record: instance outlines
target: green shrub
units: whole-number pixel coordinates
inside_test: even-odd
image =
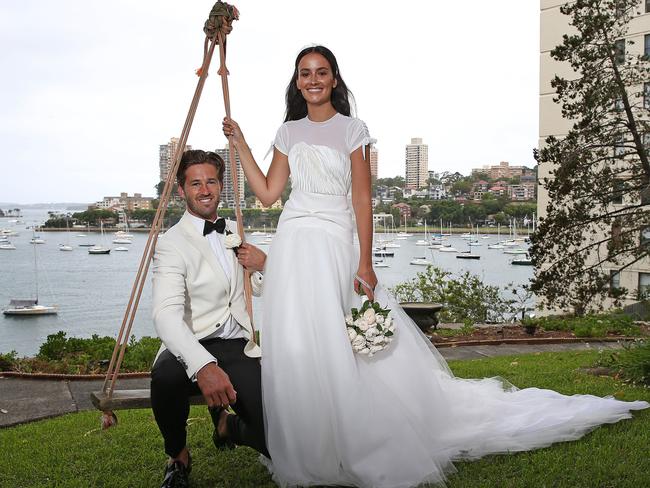
[[[58,360],[62,358],[66,351],[67,340],[66,337],[66,333],[62,331],[57,331],[59,332],[47,336],[46,342],[42,344],[39,350],[38,357],[43,359],[54,360]]]
[[[575,316],[564,316],[560,315],[535,318],[528,318],[524,321],[522,321],[522,325],[528,324],[537,326],[549,331],[557,330],[566,331],[572,331],[578,337],[603,337],[610,333],[620,335],[635,336],[640,334],[640,327],[634,324],[633,318],[618,311],[605,314],[594,314],[577,317]]]
[[[17,351],[13,350],[8,353],[0,353],[0,371],[8,371],[13,370],[17,361]]]
[[[135,371],[148,371],[151,367],[157,352],[161,345],[161,341],[159,338],[147,337],[142,337],[138,342],[133,335],[130,340],[129,345],[125,354],[123,363],[123,367],[128,370]]]
[[[41,346],[36,358],[23,358],[18,366],[14,360],[10,369],[32,372],[34,371],[79,374],[96,373],[105,371],[114,350],[116,339],[112,337],[94,335],[90,338],[67,338],[65,332],[60,331],[55,334],[51,334]],[[144,337],[137,341],[133,335],[129,341],[123,360],[121,371],[149,371],[161,342],[158,338]]]
[[[613,351],[601,357],[598,361],[598,365],[605,366],[615,369],[621,377],[631,383],[650,386],[650,340],[645,339],[635,341],[629,344],[625,344],[622,350]]]
[[[442,303],[445,307],[439,314],[440,320],[444,322],[462,322],[469,321],[473,323],[503,321],[510,310],[510,302],[502,298],[500,287],[484,284],[479,277],[466,272],[455,279],[449,272],[433,266],[428,266],[425,272],[417,273],[416,277],[409,281],[397,285],[390,290],[401,301],[408,301]]]

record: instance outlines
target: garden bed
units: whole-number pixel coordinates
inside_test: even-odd
[[[440,328],[428,335],[434,345],[443,347],[448,344],[459,345],[471,345],[526,342],[535,343],[571,342],[588,341],[598,341],[629,340],[639,337],[650,337],[650,323],[636,323],[637,328],[630,331],[635,333],[631,335],[628,331],[608,331],[605,335],[593,336],[577,334],[574,330],[547,330],[543,328],[537,327],[532,335],[521,325],[508,325],[488,327],[464,327],[460,329],[448,329]]]

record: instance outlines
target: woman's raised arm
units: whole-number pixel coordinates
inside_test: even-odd
[[[226,117],[223,121],[223,132],[226,137],[232,136],[232,142],[239,155],[244,173],[251,189],[264,206],[269,206],[275,202],[280,196],[284,190],[289,176],[289,170],[288,157],[276,148],[274,148],[273,158],[267,174],[265,176],[256,162],[239,126],[234,120]]]

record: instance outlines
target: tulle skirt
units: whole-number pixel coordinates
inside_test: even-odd
[[[395,338],[388,348],[372,357],[356,355],[349,344],[344,318],[360,300],[351,287],[358,262],[358,252],[352,241],[353,222],[347,198],[295,192],[286,206],[268,256],[264,282],[264,308],[262,326],[262,379],[267,441],[272,461],[266,463],[279,486],[337,485],[376,488],[413,487],[425,482],[442,483],[453,468],[452,460],[477,458],[489,454],[529,450],[579,438],[598,425],[632,417],[630,411],[649,407],[647,402],[626,402],[587,395],[564,396],[553,391],[534,388],[518,389],[499,378],[470,380],[455,378],[439,353],[395,301],[380,285],[375,299],[391,308],[396,326]]]

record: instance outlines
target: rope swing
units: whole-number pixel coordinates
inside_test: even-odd
[[[101,391],[91,394],[91,398],[96,407],[102,410],[102,427],[106,429],[117,423],[117,418],[113,410],[119,408],[141,408],[149,406],[148,390],[115,391],[115,385],[124,356],[143,289],[165,213],[171,194],[175,177],[183,154],[205,83],[215,47],[219,44],[220,66],[218,72],[221,80],[226,116],[231,116],[228,82],[228,71],[226,65],[226,37],[232,30],[232,22],[239,19],[239,12],[234,6],[218,1],[213,7],[204,25],[205,39],[202,65],[196,72],[199,78],[179,140],[154,219],[150,230],[116,342]],[[235,214],[239,235],[245,240],[240,201],[236,156],[231,134],[228,138],[229,160],[235,198]],[[252,289],[249,271],[245,270],[244,277],[244,285],[246,308],[252,322]],[[255,340],[254,329],[251,340]]]

